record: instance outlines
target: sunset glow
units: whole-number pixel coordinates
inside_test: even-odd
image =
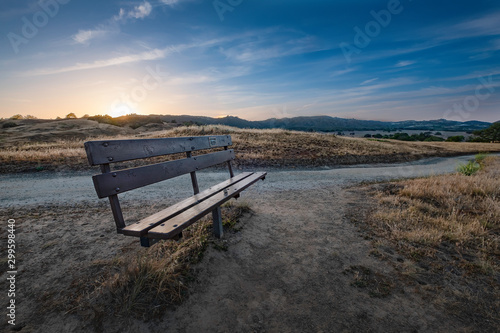
[[[2,39],[0,53],[0,117],[9,117],[15,114],[29,114],[41,118],[53,118],[73,112],[78,116],[101,114],[116,116],[133,113],[144,114],[185,114],[215,117],[236,116],[251,120],[300,116],[326,115],[350,118],[382,120],[435,119],[497,121],[500,102],[500,4],[496,1],[457,2],[448,0],[436,2],[416,1],[245,1],[228,4],[224,10],[214,7],[213,1],[71,1],[53,0],[48,8],[44,2],[5,0],[0,11]]]

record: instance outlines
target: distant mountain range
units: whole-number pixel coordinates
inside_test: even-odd
[[[159,117],[165,122],[188,123],[192,123],[201,125],[216,124],[231,126],[239,128],[249,128],[264,129],[277,128],[302,131],[322,131],[326,132],[349,131],[396,130],[448,131],[458,131],[469,132],[484,129],[492,124],[488,122],[474,121],[461,122],[442,119],[425,121],[419,121],[411,120],[395,122],[350,119],[326,116],[320,116],[284,118],[279,119],[273,118],[261,121],[249,121],[238,117],[230,116],[219,118],[214,118],[197,116],[177,115],[167,115]]]

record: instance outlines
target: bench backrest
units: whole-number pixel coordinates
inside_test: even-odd
[[[85,142],[85,148],[90,165],[100,165],[102,174],[93,176],[94,187],[99,198],[109,197],[116,223],[119,229],[125,226],[117,195],[124,192],[189,173],[191,177],[194,193],[198,194],[199,190],[195,172],[199,170],[227,162],[231,178],[234,176],[230,161],[235,158],[234,151],[227,147],[233,144],[229,135],[216,136],[186,137],[149,139],[113,140],[93,141]],[[110,164],[120,162],[172,154],[186,153],[186,158],[121,170],[112,171]],[[226,150],[196,156],[192,156],[193,151],[203,150],[222,147]]]

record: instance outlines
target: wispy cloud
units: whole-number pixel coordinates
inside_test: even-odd
[[[480,71],[474,71],[474,72],[463,75],[457,76],[444,77],[439,79],[436,79],[436,81],[458,81],[469,80],[473,79],[476,80],[481,77],[496,76],[500,75],[500,67],[495,67],[497,68],[492,68]]]
[[[152,8],[151,4],[149,2],[145,2],[139,6],[135,6],[133,10],[127,12],[122,9],[120,11],[120,17],[133,18],[138,19],[142,19],[150,15]]]
[[[166,5],[170,7],[175,7],[181,4],[182,3],[195,2],[199,0],[159,0],[159,2],[157,5],[161,6]]]
[[[353,72],[357,70],[356,68],[349,68],[347,69],[334,71],[330,76],[333,77],[337,77]]]
[[[49,68],[30,71],[22,73],[21,76],[36,76],[57,74],[76,71],[84,70],[101,68],[143,61],[153,60],[165,58],[169,54],[176,51],[172,48],[167,48],[163,49],[155,49],[150,51],[137,54],[131,54],[87,63],[77,63],[76,65],[59,68]]]
[[[166,83],[178,86],[178,85],[195,84],[211,82],[217,82],[222,80],[234,78],[243,76],[248,74],[252,71],[249,67],[239,66],[235,67],[231,66],[229,67],[225,67],[224,70],[219,70],[215,68],[209,68],[205,70],[195,73],[185,74],[181,76],[173,77],[166,82]]]
[[[120,25],[125,24],[128,20],[143,19],[149,16],[152,11],[152,5],[146,1],[145,2],[128,10],[120,8],[119,13],[108,20],[92,29],[80,30],[72,36],[73,41],[79,44],[88,44],[92,39],[99,38],[103,38],[120,31]]]
[[[172,6],[180,2],[180,0],[161,0],[162,3],[166,5]]]
[[[317,40],[314,36],[308,35],[298,31],[285,31],[279,28],[272,28],[261,31],[255,31],[239,36],[235,41],[234,45],[219,48],[221,53],[231,60],[238,62],[246,62],[259,61],[302,54],[324,50],[325,48],[318,44]]]
[[[116,29],[109,29],[109,27],[107,28],[102,27],[91,30],[81,30],[76,34],[72,36],[72,38],[75,42],[80,44],[84,44],[88,43],[91,39],[100,38],[102,38],[113,33],[119,31]]]
[[[400,61],[394,66],[399,67],[404,67],[409,66],[416,63],[415,61]]]
[[[437,31],[438,39],[444,41],[475,37],[500,35],[500,11],[499,11],[476,18],[464,21],[454,25],[443,28],[433,29],[433,31]]]
[[[358,56],[358,62],[363,63],[368,63],[373,61],[378,60],[411,54],[414,53],[428,50],[439,46],[441,43],[434,41],[428,41],[430,42],[421,43],[413,45],[408,47],[398,48],[393,48],[379,51],[369,52],[364,52]]]
[[[364,81],[359,85],[365,85],[375,81],[379,79],[377,78],[374,78],[370,79]]]

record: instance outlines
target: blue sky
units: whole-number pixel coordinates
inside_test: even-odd
[[[231,115],[253,120],[281,117],[326,115],[350,118],[382,120],[436,119],[500,121],[500,3],[494,0],[454,1],[397,0],[381,1],[211,0],[86,1],[80,0],[3,0],[0,4],[1,35],[0,50],[0,117],[9,117],[15,114],[29,114],[41,118],[53,118],[73,112],[78,116],[100,114],[120,115],[129,113],[152,114],[186,114],[216,117]]]

